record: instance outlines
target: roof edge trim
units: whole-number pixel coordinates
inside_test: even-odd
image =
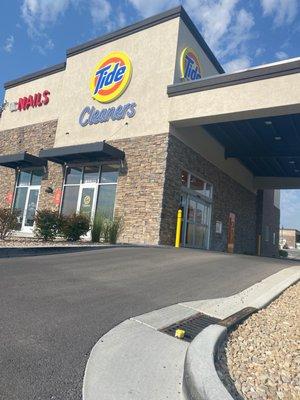
[[[57,64],[33,73],[28,74],[16,79],[4,83],[4,88],[7,89],[35,80],[42,77],[57,73],[66,69],[66,62],[62,62],[64,63]]]
[[[272,78],[285,75],[300,73],[300,59],[295,61],[288,62],[267,66],[257,67],[243,71],[232,73],[226,73],[201,79],[197,81],[173,84],[167,87],[167,93],[169,97],[171,97],[208,90],[251,82],[259,80]]]
[[[66,53],[68,58],[70,57],[94,48],[99,46],[110,42],[130,35],[159,24],[173,19],[181,16],[184,11],[182,6],[178,6],[167,11],[152,16],[130,25],[108,34],[99,37],[77,46],[68,49]]]

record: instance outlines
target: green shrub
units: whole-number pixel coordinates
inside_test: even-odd
[[[45,241],[50,241],[56,238],[60,231],[61,227],[61,218],[58,212],[50,210],[40,210],[36,212],[35,221],[35,235],[40,238],[41,238]]]
[[[73,215],[63,217],[62,219],[61,230],[62,235],[69,241],[77,241],[79,240],[81,236],[86,235],[90,228],[90,222],[89,218],[82,214],[71,214]]]
[[[116,217],[112,220],[110,219],[106,219],[105,222],[103,231],[104,235],[104,241],[113,244],[115,244],[122,230],[123,226],[123,222],[122,218],[118,217]]]
[[[0,208],[0,239],[5,240],[11,233],[14,229],[16,229],[18,224],[16,212],[13,211],[9,208]]]
[[[104,217],[100,214],[96,214],[96,215],[93,222],[91,230],[91,238],[93,242],[99,242],[102,235],[104,231],[105,221]]]
[[[279,249],[279,257],[287,258],[288,256],[288,252],[285,250]]]

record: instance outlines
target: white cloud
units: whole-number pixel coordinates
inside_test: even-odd
[[[4,51],[8,52],[6,53],[11,53],[14,45],[14,42],[15,40],[13,35],[11,35],[6,38],[5,43],[3,47]]]
[[[298,10],[298,0],[261,0],[261,5],[263,9],[264,16],[274,16],[274,22],[275,26],[279,26],[285,23],[290,24],[295,20]]]
[[[41,55],[46,55],[48,50],[52,50],[54,48],[54,44],[52,40],[52,39],[49,38],[44,40],[46,41],[42,44],[44,45],[36,44],[35,43],[32,47],[33,49],[38,51]]]
[[[93,23],[96,27],[99,24],[107,22],[110,16],[112,9],[110,4],[109,1],[105,0],[91,0],[90,5],[90,11]]]
[[[255,57],[258,57],[265,53],[265,49],[261,47],[260,47],[256,49],[255,53]]]
[[[279,60],[287,59],[288,58],[288,54],[286,52],[282,51],[279,51],[275,53],[276,58]]]
[[[164,10],[169,9],[179,4],[179,0],[129,0],[129,1],[140,14],[141,16],[145,18],[158,13]]]
[[[251,62],[250,58],[246,56],[242,56],[242,57],[237,58],[230,61],[224,64],[224,68],[226,72],[230,73],[236,71],[242,70],[247,68],[250,66]]]
[[[32,35],[36,34],[40,30],[44,30],[47,24],[54,23],[61,16],[73,1],[74,0],[24,0],[21,9],[21,15],[28,27],[29,33]]]

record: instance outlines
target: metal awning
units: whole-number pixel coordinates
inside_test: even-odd
[[[40,158],[24,151],[24,152],[19,153],[15,154],[1,155],[0,158],[0,166],[2,166],[14,169],[20,168],[41,167],[46,165],[46,160]]]
[[[108,144],[104,141],[98,142],[78,145],[70,146],[58,147],[49,149],[41,150],[39,156],[44,159],[60,164],[75,162],[91,162],[96,161],[117,160],[124,159],[125,153],[117,148]]]

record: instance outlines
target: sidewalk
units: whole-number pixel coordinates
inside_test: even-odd
[[[287,287],[300,278],[300,266],[285,269],[269,277],[238,294],[226,298],[207,300],[178,304],[135,317],[125,321],[114,328],[101,338],[94,347],[87,364],[83,387],[83,400],[141,400],[173,400],[182,399],[182,382],[185,358],[189,343],[160,332],[158,330],[201,312],[217,318],[226,318],[236,312],[247,307],[254,307],[259,308],[265,305],[268,300],[277,296]]]

